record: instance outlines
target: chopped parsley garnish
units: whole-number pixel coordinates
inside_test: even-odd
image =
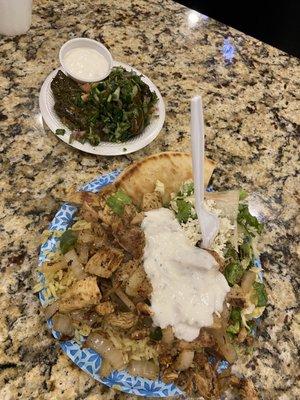
[[[177,212],[176,216],[179,222],[187,223],[188,219],[192,217],[192,204],[182,199],[177,199],[176,202],[178,211]]]
[[[240,204],[239,207],[239,211],[237,219],[237,221],[244,229],[250,236],[254,237],[256,231],[259,235],[260,234],[262,233],[263,225],[258,221],[256,217],[250,214],[249,209],[247,204]]]
[[[66,131],[65,129],[56,129],[55,133],[57,134],[55,135],[64,135]]]
[[[107,205],[111,208],[114,213],[120,216],[123,214],[125,205],[131,204],[132,202],[131,198],[125,193],[123,191],[119,190],[117,192],[110,196],[107,200]]]
[[[262,307],[267,305],[267,300],[268,300],[266,291],[265,286],[263,283],[258,282],[254,282],[253,287],[255,291],[257,300],[256,305],[258,307]]]
[[[65,254],[74,247],[77,241],[77,235],[71,229],[67,229],[62,235],[60,238],[60,249],[62,254]]]

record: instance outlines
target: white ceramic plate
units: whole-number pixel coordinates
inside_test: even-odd
[[[136,151],[146,146],[156,138],[162,128],[165,118],[165,106],[161,95],[159,91],[152,81],[137,70],[129,65],[119,62],[114,61],[114,66],[120,66],[129,71],[133,71],[140,75],[143,82],[147,84],[152,92],[154,91],[157,95],[158,99],[155,112],[149,124],[140,135],[137,136],[128,141],[120,143],[101,142],[98,146],[93,146],[88,143],[81,144],[79,141],[73,141],[70,145],[69,140],[71,132],[60,120],[54,109],[54,99],[51,88],[51,82],[61,68],[58,68],[48,75],[41,88],[39,98],[40,111],[45,122],[51,131],[55,133],[56,129],[66,129],[66,134],[56,136],[69,145],[77,149],[91,154],[111,156],[117,155],[128,154]]]

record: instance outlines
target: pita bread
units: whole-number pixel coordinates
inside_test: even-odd
[[[140,205],[144,194],[153,192],[156,184],[158,180],[164,184],[165,192],[163,200],[166,202],[170,200],[170,194],[178,192],[183,182],[192,178],[192,161],[190,153],[178,152],[163,152],[145,158],[133,164],[124,170],[115,183],[115,188],[124,190],[132,199],[135,204]],[[209,181],[216,164],[212,160],[205,159],[204,183],[206,187]]]

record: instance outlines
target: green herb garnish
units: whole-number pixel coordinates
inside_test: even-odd
[[[256,217],[250,214],[249,209],[247,204],[240,204],[239,207],[239,211],[237,219],[237,221],[241,227],[242,226],[249,235],[253,237],[255,236],[255,230],[258,234],[262,234],[263,225],[258,221]]]
[[[176,202],[178,211],[177,212],[176,216],[179,222],[187,223],[188,219],[192,217],[192,204],[182,199],[177,199]]]
[[[77,235],[70,229],[69,229],[65,231],[60,238],[60,249],[62,254],[65,254],[74,247],[77,241]]]
[[[131,198],[125,193],[123,191],[119,190],[117,192],[110,196],[107,200],[107,205],[111,208],[114,213],[120,216],[123,214],[125,205],[131,204],[132,202]]]
[[[267,300],[268,300],[266,291],[265,286],[263,283],[258,282],[254,282],[253,285],[254,291],[255,289],[257,299],[256,306],[258,307],[262,307],[267,305]]]
[[[57,134],[55,135],[64,135],[66,131],[65,129],[56,129],[55,133]]]
[[[224,275],[229,285],[232,286],[240,281],[244,273],[244,270],[241,265],[239,261],[235,261],[230,263],[225,267],[224,271]]]
[[[241,201],[245,199],[248,195],[248,193],[243,189],[242,188],[239,192],[239,201]]]
[[[236,322],[236,323],[228,325],[228,326],[226,330],[227,333],[234,335],[238,334],[240,330],[240,322]]]
[[[160,327],[156,327],[155,329],[151,331],[149,335],[151,340],[158,341],[162,339],[162,331]]]
[[[231,311],[229,321],[231,322],[228,326],[226,331],[228,331],[226,332],[234,337],[234,335],[238,334],[241,328],[241,309],[239,308],[233,308]]]
[[[179,195],[182,196],[186,197],[187,196],[191,196],[194,192],[194,183],[192,182],[187,182],[182,185]]]
[[[230,320],[235,323],[237,322],[241,322],[241,309],[239,308],[233,308],[231,311],[230,316]]]

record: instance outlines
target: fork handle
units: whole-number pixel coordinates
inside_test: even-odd
[[[194,96],[191,101],[191,132],[192,152],[193,174],[194,182],[195,202],[195,206],[198,217],[203,206],[204,194],[204,122],[203,115],[202,100],[201,96]]]

